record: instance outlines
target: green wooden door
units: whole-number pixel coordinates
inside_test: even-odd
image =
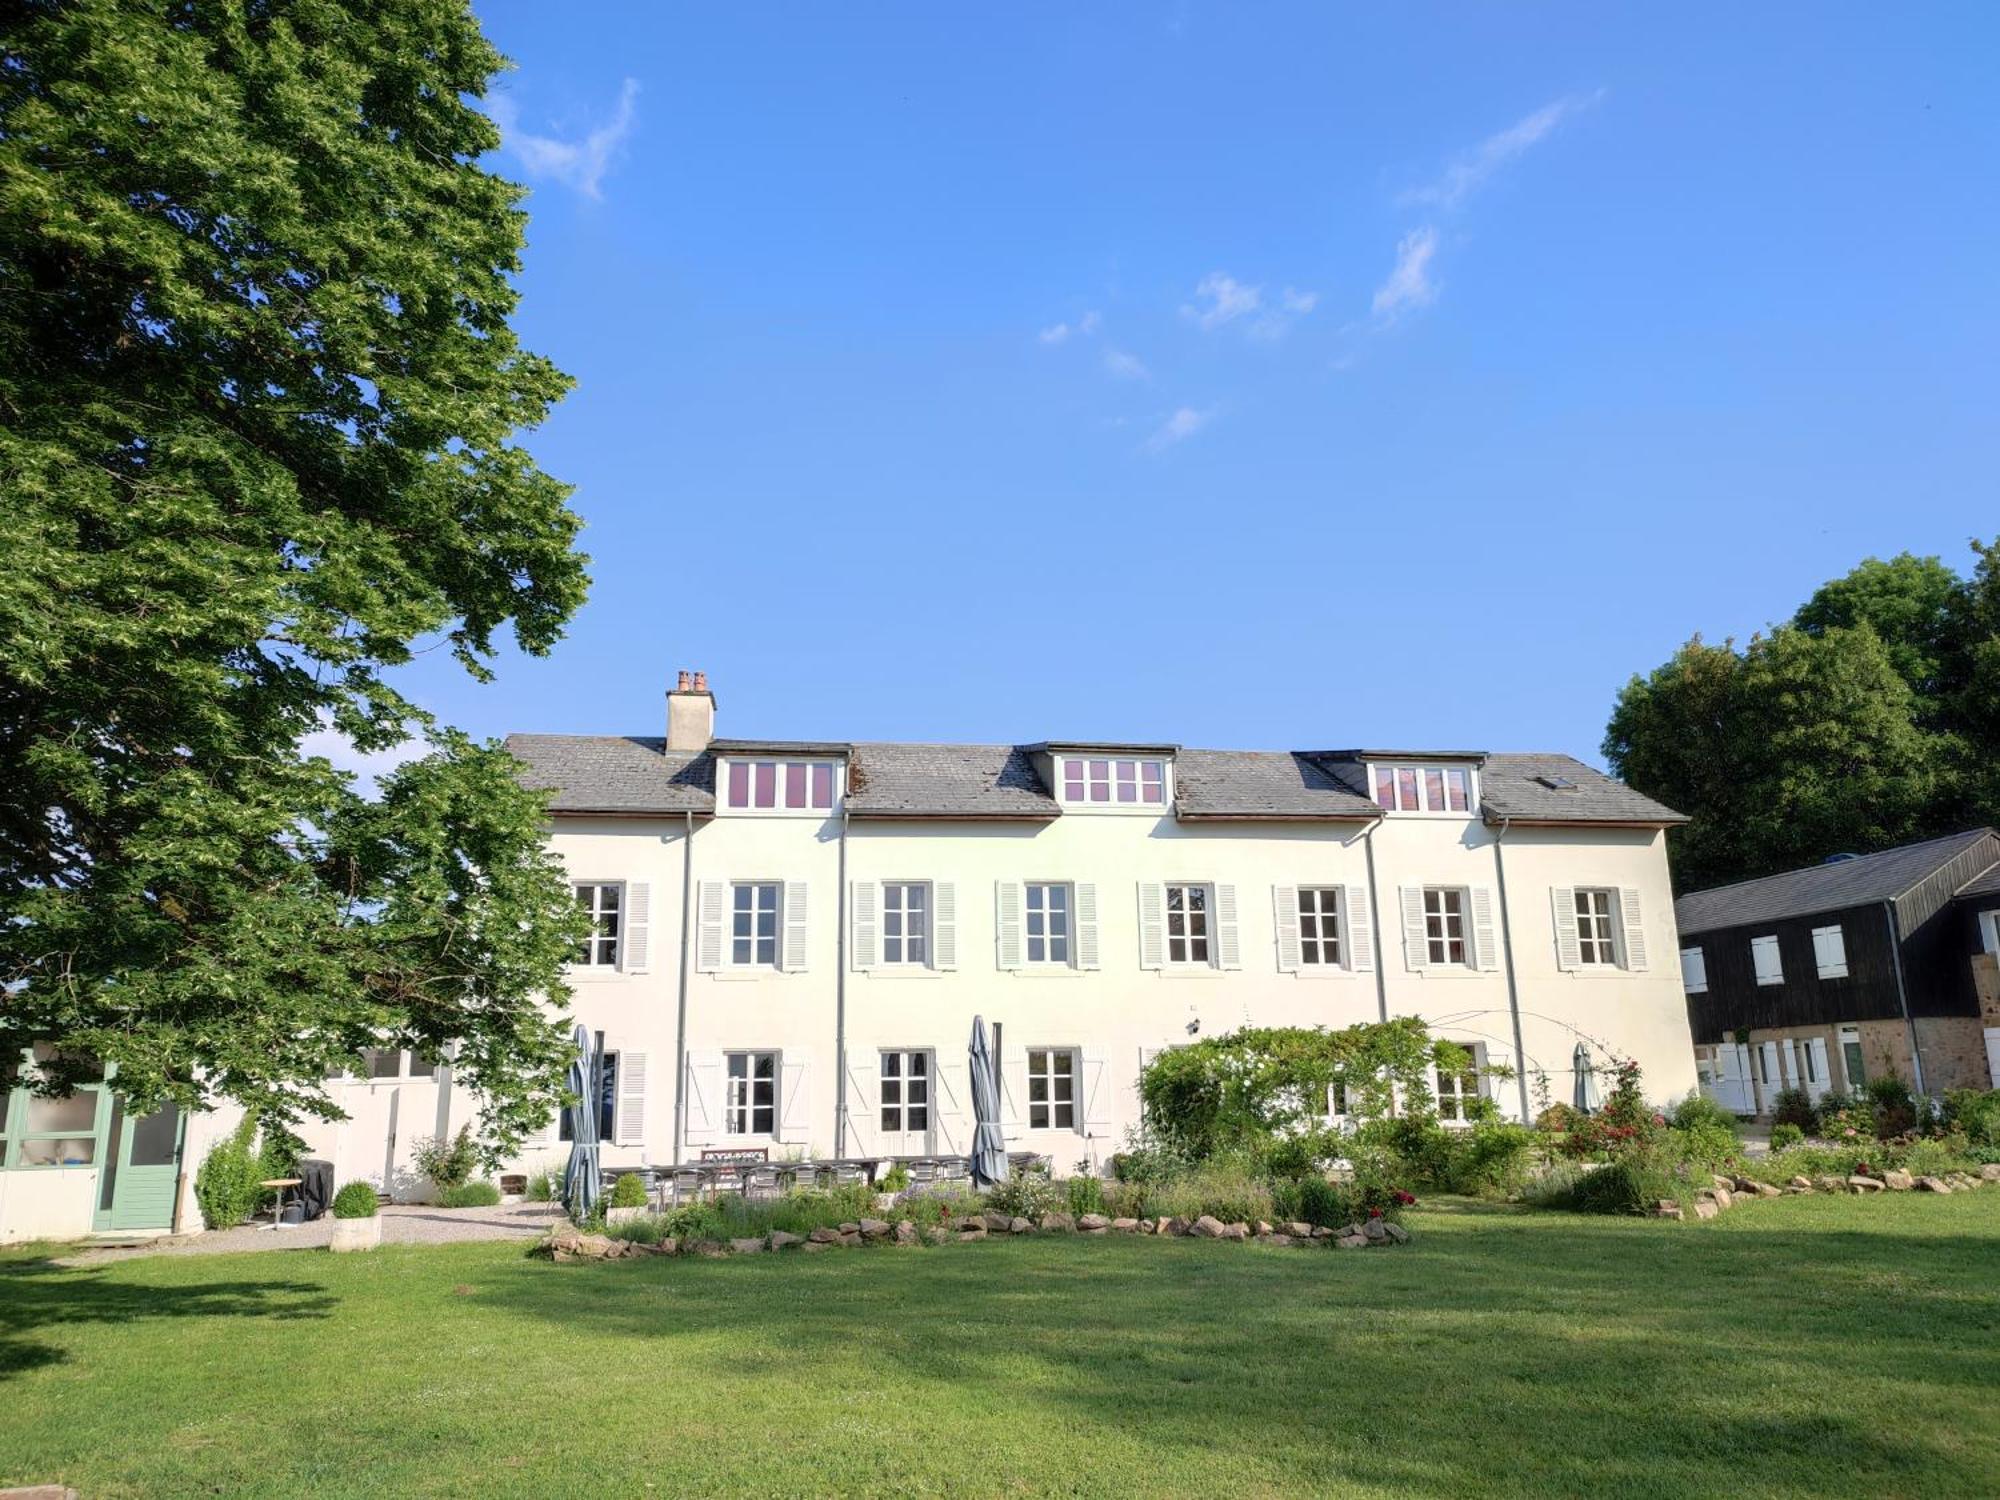
[[[95,1225],[99,1231],[171,1228],[180,1168],[183,1122],[179,1106],[170,1103],[152,1114],[135,1118],[127,1116],[124,1099],[114,1093],[104,1149],[100,1158],[103,1163]]]

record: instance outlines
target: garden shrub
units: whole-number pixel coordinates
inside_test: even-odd
[[[496,1184],[483,1180],[464,1183],[440,1191],[437,1201],[439,1206],[449,1208],[491,1207],[499,1204],[502,1196]]]
[[[1148,1127],[1128,1129],[1126,1149],[1114,1155],[1110,1162],[1114,1179],[1121,1182],[1140,1184],[1164,1181],[1184,1173],[1192,1168],[1195,1160],[1176,1145],[1162,1139]]]
[[[1886,1140],[1914,1129],[1917,1124],[1917,1109],[1908,1083],[1898,1076],[1891,1074],[1871,1079],[1867,1082],[1865,1091],[1873,1109],[1876,1135]]]
[[[656,1245],[669,1235],[668,1219],[658,1215],[640,1215],[631,1219],[614,1224],[607,1224],[604,1233],[611,1238],[648,1245]],[[693,1237],[719,1237],[713,1235]]]
[[[1557,1101],[1544,1108],[1536,1118],[1535,1124],[1537,1129],[1549,1133],[1566,1133],[1576,1127],[1578,1123],[1586,1118],[1570,1104]]]
[[[1789,1123],[1797,1126],[1808,1135],[1818,1133],[1818,1111],[1810,1097],[1803,1088],[1789,1087],[1779,1090],[1773,1099],[1771,1112],[1773,1123]]]
[[[1944,1117],[1947,1124],[1963,1132],[1972,1147],[2000,1147],[2000,1090],[1961,1089],[1950,1091],[1946,1096]]]
[[[1740,1159],[1741,1142],[1735,1130],[1699,1116],[1688,1127],[1670,1126],[1655,1137],[1645,1151],[1668,1169],[1684,1168],[1688,1177],[1711,1174],[1733,1168]]]
[[[1804,1133],[1795,1123],[1783,1122],[1773,1126],[1770,1133],[1770,1147],[1773,1153],[1782,1152],[1803,1145],[1806,1138]]]
[[[1387,1154],[1392,1174],[1409,1183],[1443,1189],[1451,1180],[1455,1132],[1447,1130],[1428,1114],[1410,1114],[1367,1122],[1358,1133],[1358,1142],[1365,1147],[1374,1147]]]
[[[1660,1198],[1678,1198],[1683,1189],[1678,1181],[1648,1164],[1643,1157],[1634,1153],[1589,1170],[1579,1170],[1568,1182],[1563,1198],[1548,1205],[1590,1214],[1641,1214]]]
[[[375,1217],[379,1208],[379,1196],[374,1186],[364,1181],[349,1181],[339,1189],[332,1200],[331,1213],[337,1220]]]
[[[1452,1139],[1446,1181],[1438,1185],[1453,1192],[1473,1196],[1505,1196],[1518,1192],[1528,1179],[1535,1142],[1534,1132],[1520,1125],[1490,1119],[1476,1122],[1469,1130],[1458,1132],[1442,1131]]]
[[[640,1174],[623,1172],[616,1178],[607,1203],[612,1208],[646,1207],[648,1200],[647,1186]]]
[[[1279,1218],[1287,1221],[1298,1220],[1317,1226],[1338,1227],[1367,1216],[1367,1210],[1357,1204],[1354,1194],[1346,1188],[1323,1177],[1309,1176],[1277,1184],[1274,1188],[1274,1213]]]
[[[1103,1214],[1105,1206],[1102,1184],[1095,1176],[1079,1175],[1066,1180],[1064,1184],[1068,1213],[1079,1216],[1086,1213]]]
[[[1272,1188],[1238,1161],[1225,1160],[1207,1163],[1181,1178],[1149,1185],[1144,1202],[1147,1217],[1172,1216],[1192,1220],[1208,1214],[1228,1224],[1273,1218],[1275,1207]]]
[[[1807,1133],[1840,1144],[1872,1142],[1877,1136],[1877,1119],[1873,1102],[1864,1092],[1851,1095],[1827,1095],[1817,1105],[1818,1123]]]
[[[422,1137],[412,1147],[412,1162],[418,1174],[429,1179],[441,1195],[468,1182],[478,1164],[478,1150],[471,1137],[469,1125],[462,1127],[454,1138]]]
[[[541,1203],[552,1202],[560,1194],[563,1178],[562,1170],[543,1167],[528,1175],[525,1182],[523,1196],[525,1201]]]
[[[256,1116],[247,1113],[234,1132],[210,1148],[197,1171],[194,1191],[205,1225],[210,1229],[227,1229],[240,1223],[256,1209],[261,1195],[258,1183],[264,1177],[259,1156],[251,1149],[257,1126]]]
[[[1136,1218],[1143,1216],[1146,1189],[1141,1184],[1114,1182],[1100,1183],[1101,1206],[1097,1211],[1111,1218],[1125,1217]]]
[[[881,1176],[876,1185],[879,1192],[898,1195],[910,1186],[910,1176],[907,1166],[900,1162],[894,1164]]]
[[[1684,1130],[1711,1128],[1725,1131],[1732,1136],[1741,1136],[1741,1122],[1738,1117],[1707,1096],[1695,1091],[1675,1105],[1669,1115],[1669,1122],[1673,1127]]]
[[[1038,1220],[1044,1214],[1066,1210],[1068,1201],[1067,1191],[1057,1184],[1042,1170],[1016,1170],[1005,1180],[987,1191],[987,1203],[996,1212]]]

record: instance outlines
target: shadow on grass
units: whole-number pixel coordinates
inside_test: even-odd
[[[575,1330],[652,1343],[676,1378],[740,1379],[756,1371],[851,1383],[889,1381],[924,1392],[995,1419],[1076,1423],[1140,1455],[1227,1454],[1259,1482],[1284,1488],[1369,1484],[1421,1493],[1709,1494],[1748,1491],[1996,1493],[2000,1444],[1991,1392],[2000,1381],[2000,1248],[1989,1235],[1759,1226],[1742,1233],[1522,1213],[1443,1205],[1412,1246],[1393,1251],[1272,1250],[1177,1241],[1029,1241],[716,1262],[669,1260],[559,1268],[523,1261],[481,1287],[480,1299]]]
[[[318,1284],[303,1281],[247,1280],[216,1281],[194,1286],[157,1285],[127,1282],[106,1274],[107,1268],[80,1269],[58,1266],[48,1259],[0,1261],[0,1382],[68,1358],[64,1350],[33,1337],[38,1330],[82,1323],[118,1324],[165,1319],[236,1317],[307,1319],[327,1317],[339,1301]]]

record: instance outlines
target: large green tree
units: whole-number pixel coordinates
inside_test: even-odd
[[[1632,785],[1691,814],[1692,823],[1674,837],[1676,884],[1687,890],[2000,820],[2000,548],[1973,544],[1979,560],[1971,576],[1960,576],[1937,558],[1870,559],[1816,591],[1787,624],[1753,639],[1744,649],[1692,640],[1657,670],[1626,685],[1614,709],[1603,748],[1611,766]]]
[[[487,1100],[489,1136],[503,1145],[558,1092],[561,1042],[550,1008],[578,917],[538,834],[539,809],[502,753],[434,725],[386,680],[422,644],[443,643],[482,678],[503,631],[533,654],[549,649],[586,589],[566,492],[515,441],[567,388],[564,375],[518,344],[509,326],[524,225],[519,189],[480,168],[498,133],[474,104],[502,63],[461,0],[16,0],[0,15],[0,688],[0,1058],[38,1042],[63,1049],[49,1087],[91,1058],[114,1064],[135,1103],[232,1097],[282,1120],[331,1109],[318,1081],[368,1044],[456,1050],[458,1074]],[[300,741],[330,724],[364,751],[427,738],[433,753],[390,776],[374,802]]]

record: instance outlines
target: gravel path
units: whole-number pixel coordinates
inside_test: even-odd
[[[415,1244],[534,1237],[543,1234],[559,1212],[556,1204],[520,1203],[494,1207],[449,1210],[422,1204],[385,1205],[381,1210],[384,1244]],[[198,1255],[324,1248],[332,1234],[331,1216],[312,1223],[276,1230],[267,1225],[134,1242],[129,1245],[98,1245],[63,1259],[60,1264],[75,1266],[97,1265],[145,1254]]]

